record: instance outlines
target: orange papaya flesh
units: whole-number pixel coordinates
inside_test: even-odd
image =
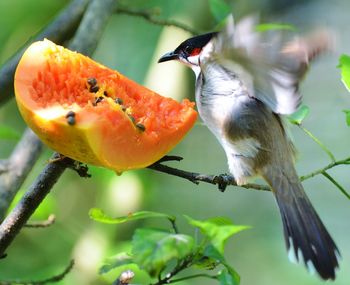
[[[44,143],[54,150],[66,156],[85,163],[106,167],[119,172],[130,169],[143,168],[155,162],[167,153],[179,142],[195,123],[198,113],[193,109],[194,104],[186,99],[179,103],[173,99],[164,97],[138,84],[119,73],[108,68],[79,53],[68,50],[49,41],[45,40],[34,43],[27,49],[19,63],[16,71],[14,84],[17,104],[21,114],[28,125],[39,137]]]

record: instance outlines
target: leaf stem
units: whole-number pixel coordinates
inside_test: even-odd
[[[300,180],[303,181],[313,177],[317,175],[322,174],[329,169],[330,169],[338,165],[343,165],[350,164],[350,157],[347,158],[342,160],[335,161],[320,169],[314,171],[306,175],[300,177]]]
[[[171,280],[168,282],[169,284],[191,279],[202,277],[213,279],[217,279],[217,276],[216,275],[212,275],[201,273],[203,274],[196,274],[188,276],[187,276],[180,278],[172,280]]]
[[[305,133],[321,147],[323,151],[325,151],[331,160],[332,162],[336,162],[335,156],[333,154],[320,140],[307,129],[303,126],[300,124],[298,124],[299,128]]]
[[[150,285],[159,285],[173,283],[171,279],[174,276],[183,270],[187,268],[192,265],[193,260],[193,256],[192,254],[188,256],[169,273],[162,279],[158,279],[158,282]]]
[[[169,217],[168,221],[169,220],[176,235],[177,234],[179,233],[178,228],[176,224],[176,219],[170,219]]]
[[[350,201],[350,194],[348,193],[347,192],[334,178],[325,171],[323,172],[322,173],[323,177],[324,176],[336,186]]]

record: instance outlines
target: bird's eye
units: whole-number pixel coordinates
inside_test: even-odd
[[[200,54],[200,53],[202,49],[197,47],[190,46],[186,46],[184,50],[184,51],[187,55],[188,56],[195,56],[199,54]]]
[[[189,46],[186,46],[184,51],[188,54],[191,54],[193,50],[193,47]]]

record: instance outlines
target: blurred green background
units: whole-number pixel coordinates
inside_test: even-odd
[[[13,279],[40,279],[60,273],[72,257],[77,263],[69,275],[58,284],[110,284],[119,275],[116,270],[104,275],[98,275],[98,269],[105,259],[128,247],[128,241],[136,227],[147,225],[164,227],[168,226],[164,221],[150,220],[118,226],[99,224],[89,219],[88,210],[93,207],[100,207],[113,216],[124,215],[132,211],[143,210],[161,211],[178,216],[180,231],[193,234],[180,215],[185,214],[198,219],[203,219],[215,216],[227,216],[238,224],[251,225],[252,229],[242,232],[227,243],[226,257],[240,274],[242,285],[255,285],[296,284],[313,285],[323,283],[320,279],[307,273],[303,266],[290,263],[286,254],[279,214],[271,193],[245,190],[231,187],[224,193],[217,191],[215,187],[203,184],[197,186],[184,180],[148,170],[130,171],[117,177],[112,171],[91,167],[92,178],[84,180],[69,170],[64,174],[42,206],[35,214],[33,219],[45,219],[51,212],[56,215],[57,221],[52,227],[45,229],[23,229],[8,251],[8,257],[0,262],[0,280]],[[312,110],[304,124],[331,149],[339,160],[349,156],[350,131],[346,124],[342,110],[350,106],[350,95],[341,82],[337,67],[339,55],[350,52],[349,12],[350,4],[349,0],[281,1],[236,0],[232,2],[236,18],[248,12],[260,12],[266,20],[293,23],[301,33],[318,26],[325,26],[333,29],[337,40],[334,53],[323,57],[313,65],[301,88],[305,103]],[[191,35],[177,28],[157,26],[137,17],[114,14],[110,20],[93,58],[165,96],[171,96],[177,99],[187,97],[194,98],[194,76],[190,70],[176,62],[158,65],[157,60],[163,53],[171,50]],[[28,38],[46,25],[70,1],[56,0],[0,0],[0,64],[4,63]],[[337,243],[342,253],[341,267],[334,285],[348,285],[350,281],[350,212],[349,201],[325,178],[318,176],[305,182],[304,186],[316,209]],[[221,174],[227,171],[224,153],[212,134],[199,122],[186,137],[171,153],[186,158],[180,163],[173,162],[174,167],[205,173]],[[175,19],[201,31],[208,31],[216,25],[206,0],[135,0],[122,2],[138,9],[159,9],[161,18]],[[291,132],[299,152],[297,168],[301,176],[328,164],[328,157],[314,142],[296,127],[291,127]],[[0,108],[0,125],[8,125],[20,133],[26,127],[18,112],[15,101],[12,100]],[[341,166],[329,171],[346,189],[350,190],[349,167]],[[23,187],[24,191],[42,169],[52,152],[46,149]],[[16,140],[0,140],[0,158],[7,158],[16,143]],[[199,279],[180,283],[185,284],[215,284],[214,280]],[[137,274],[133,283],[148,284],[147,277]]]

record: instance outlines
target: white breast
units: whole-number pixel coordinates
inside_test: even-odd
[[[218,138],[220,140],[222,136],[221,129],[222,131],[224,122],[230,117],[230,113],[235,112],[235,109],[240,107],[243,102],[248,99],[247,92],[242,83],[233,73],[229,73],[222,69],[222,67],[214,63],[212,64],[207,64],[203,67],[197,77],[196,88],[196,100],[199,113],[203,121]]]
[[[230,173],[234,175],[237,183],[241,185],[247,182],[247,178],[255,175],[252,164],[248,162],[256,157],[260,147],[260,143],[253,138],[238,138],[232,137],[228,138],[225,132],[227,121],[230,120],[240,119],[240,114],[242,114],[243,105],[253,98],[248,96],[248,91],[239,78],[233,73],[218,65],[212,64],[202,69],[197,79],[196,88],[196,100],[199,113],[203,121],[211,131],[217,138],[224,149],[227,157]]]

